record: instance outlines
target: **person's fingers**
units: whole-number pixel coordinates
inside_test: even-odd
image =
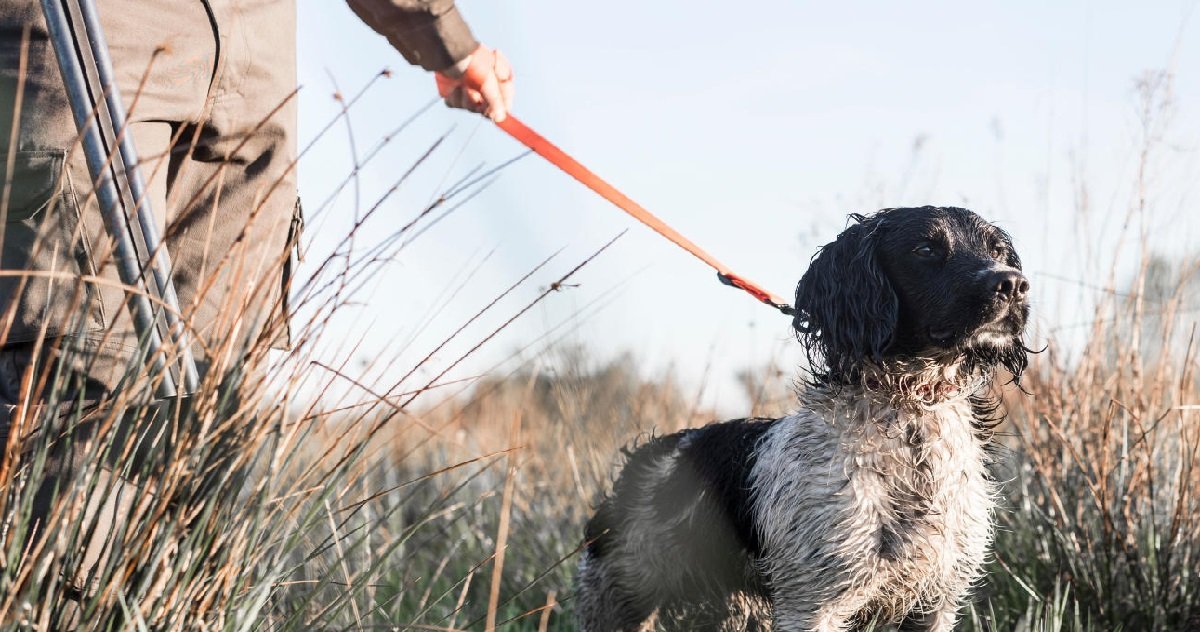
[[[453,93],[453,97],[451,101],[447,103],[451,108],[463,109],[475,113],[482,113],[485,107],[482,96],[478,92],[461,87]]]
[[[500,82],[504,82],[511,81],[513,76],[513,71],[510,63],[506,56],[501,51],[494,51],[492,71]]]
[[[508,60],[500,51],[496,51],[494,66],[495,75],[498,81],[502,100],[506,111],[511,111],[513,106],[513,101],[515,93],[515,87],[513,70]]]
[[[507,111],[512,111],[515,94],[515,85],[511,79],[508,81],[504,81],[500,82],[500,86],[503,102]]]
[[[461,88],[455,92],[455,98],[452,104],[447,104],[455,108],[462,109],[477,113],[481,112],[484,106],[482,97],[477,91]]]
[[[437,78],[438,91],[447,107],[461,109],[465,109],[475,111],[472,106],[476,105],[469,95],[469,91],[457,80],[448,78],[438,73]]]
[[[484,113],[495,122],[499,123],[507,117],[507,110],[500,86],[500,83],[495,76],[491,76],[484,83],[481,90],[482,97],[485,106]]]
[[[463,91],[460,85],[442,93],[443,101],[448,107],[455,108],[461,108],[463,101]]]
[[[469,103],[473,111],[480,112],[487,108],[487,97],[480,92],[473,90],[468,90],[466,93],[468,97]]]

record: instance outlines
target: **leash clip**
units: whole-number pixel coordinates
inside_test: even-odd
[[[718,280],[724,285],[736,288],[746,292],[750,294],[761,302],[774,308],[787,316],[794,316],[796,312],[792,306],[775,301],[772,296],[768,294],[764,291],[754,286],[749,284],[742,279],[732,274],[717,271]]]

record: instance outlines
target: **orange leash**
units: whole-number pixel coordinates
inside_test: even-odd
[[[724,284],[741,289],[760,301],[777,309],[787,315],[793,315],[793,310],[787,302],[761,288],[749,280],[735,274],[720,262],[630,198],[510,114],[498,127],[566,173],[653,230],[693,255],[717,271],[719,280]]]

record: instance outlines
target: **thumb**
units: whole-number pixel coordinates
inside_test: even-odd
[[[507,117],[506,98],[497,74],[500,58],[497,52],[485,46],[481,45],[471,56],[469,64],[462,77],[464,86],[479,93],[483,99],[484,113],[495,122],[499,123]]]
[[[483,97],[485,108],[485,115],[498,124],[507,118],[507,111],[500,83],[493,72],[483,83],[479,90]]]

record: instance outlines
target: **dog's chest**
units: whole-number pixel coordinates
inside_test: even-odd
[[[977,574],[987,549],[990,536],[989,524],[992,502],[986,474],[982,443],[973,435],[971,410],[966,402],[954,401],[912,413],[887,409],[868,416],[861,426],[848,428],[841,445],[847,479],[850,508],[846,528],[857,533],[868,550],[863,552],[888,573],[885,583],[908,589],[892,595],[899,600],[912,599],[931,588],[935,592],[966,586]]]
[[[793,416],[780,420],[760,442],[752,475],[756,523],[762,534],[763,554],[757,565],[775,585],[824,586],[847,595],[866,608],[894,614],[903,613],[920,600],[962,594],[979,575],[990,540],[991,491],[985,471],[985,454],[981,440],[973,435],[973,416],[968,402],[956,400],[914,412],[903,412],[867,397],[821,397],[820,393],[807,399],[810,404]]]

